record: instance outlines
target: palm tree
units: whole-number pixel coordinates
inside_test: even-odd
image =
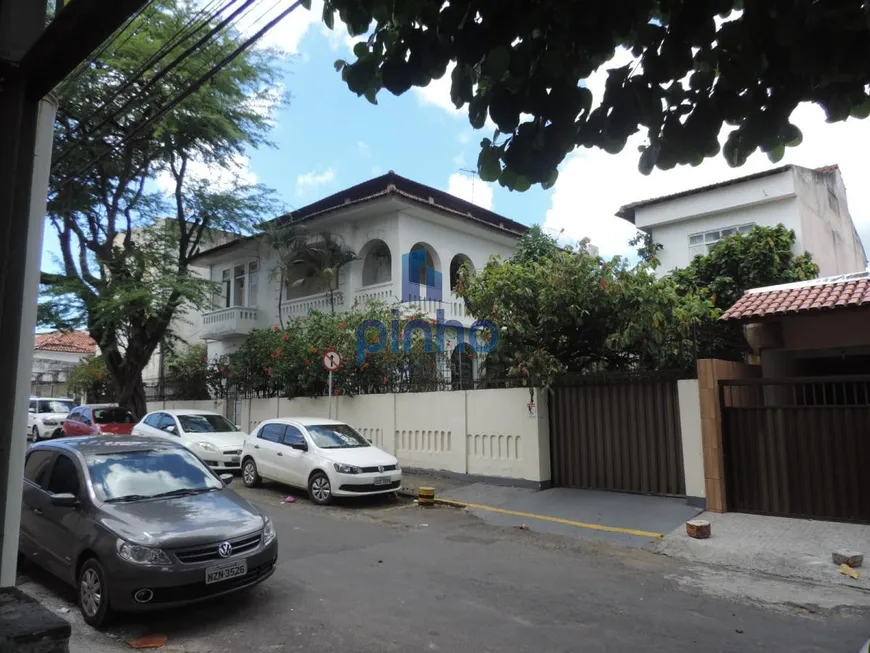
[[[322,289],[327,293],[330,303],[331,313],[335,313],[335,305],[338,292],[340,269],[357,259],[356,253],[347,247],[340,236],[326,231],[310,232],[301,225],[290,223],[274,229],[271,234],[271,242],[278,255],[282,290],[285,283],[289,281],[292,287],[307,287],[316,291]],[[280,312],[281,291],[279,291],[279,316]]]

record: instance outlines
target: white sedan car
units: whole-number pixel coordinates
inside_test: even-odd
[[[181,443],[196,454],[208,465],[216,471],[238,471],[241,467],[241,454],[247,434],[220,414],[214,411],[187,409],[165,409],[147,414],[133,429],[133,435],[160,437]]]
[[[245,441],[242,457],[242,475],[246,487],[256,487],[264,478],[307,490],[312,501],[318,504],[328,504],[335,496],[364,496],[395,492],[401,485],[401,470],[397,459],[373,445],[349,425],[338,421],[320,418],[281,418],[263,421]]]

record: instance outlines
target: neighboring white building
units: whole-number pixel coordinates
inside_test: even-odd
[[[819,268],[821,277],[857,272],[867,267],[866,255],[848,209],[846,190],[837,165],[809,170],[792,164],[728,181],[622,206],[616,214],[652,236],[653,240],[661,245],[659,274],[663,275],[677,268],[685,268],[694,256],[705,254],[709,246],[733,233],[749,231],[755,225],[771,227],[781,223],[796,234],[795,253],[810,252]]]
[[[528,227],[433,188],[399,176],[392,172],[342,191],[282,217],[303,224],[315,233],[327,232],[340,238],[359,258],[342,268],[334,310],[346,310],[374,299],[390,304],[404,300],[434,318],[438,309],[444,310],[444,318],[468,327],[475,321],[452,289],[460,264],[468,260],[474,269],[481,269],[494,254],[509,257],[515,252],[516,242]],[[279,291],[276,254],[262,234],[241,239],[202,252],[195,260],[197,266],[208,266],[212,280],[221,284],[222,292],[215,299],[215,309],[202,314],[201,336],[208,341],[209,358],[233,352],[253,328],[266,328],[279,323],[279,309],[282,319],[306,316],[311,310],[330,311],[328,294],[290,287]],[[422,267],[409,262],[416,258],[423,263]]]
[[[95,354],[97,350],[96,342],[85,332],[75,331],[71,332],[35,333],[31,383],[31,393],[35,396],[62,396],[67,392],[66,383],[69,372],[84,358]]]

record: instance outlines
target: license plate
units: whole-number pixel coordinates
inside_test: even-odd
[[[390,477],[381,477],[373,479],[373,486],[381,486],[390,485],[392,481]]]
[[[207,568],[206,573],[205,583],[210,584],[220,582],[247,574],[247,564],[245,560],[240,561],[223,565]]]

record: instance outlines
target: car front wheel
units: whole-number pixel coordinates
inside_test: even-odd
[[[32,438],[34,443],[39,442],[40,440],[40,436],[39,431],[37,426],[34,426],[32,430]]]
[[[246,487],[251,488],[257,488],[261,483],[261,477],[259,476],[256,464],[254,460],[249,458],[243,462],[242,472],[243,482]]]
[[[111,616],[108,587],[105,573],[101,565],[94,557],[84,563],[79,574],[78,591],[78,602],[84,621],[95,628],[100,628],[107,624]]]
[[[310,497],[313,502],[319,505],[328,505],[332,500],[331,485],[329,479],[325,473],[321,472],[316,472],[309,478],[308,492]]]

